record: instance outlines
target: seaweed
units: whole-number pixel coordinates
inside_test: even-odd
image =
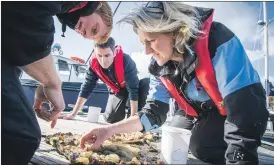
[[[60,132],[53,135],[49,135],[45,137],[45,141],[56,148],[59,154],[63,155],[73,164],[93,164],[106,165],[129,164],[133,165],[138,164],[163,164],[159,156],[159,150],[158,145],[161,138],[160,134],[156,133],[143,133],[139,132],[123,134],[118,134],[114,135],[104,142],[101,146],[101,148],[95,151],[88,151],[82,150],[79,146],[79,142],[81,135],[77,134],[67,133],[60,133]]]

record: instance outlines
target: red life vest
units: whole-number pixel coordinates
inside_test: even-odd
[[[107,76],[102,70],[102,68],[99,63],[94,53],[92,56],[92,58],[90,62],[90,66],[93,71],[98,75],[98,77],[112,89],[114,93],[118,93],[120,90],[120,88],[124,88],[126,85],[124,78],[124,55],[121,46],[117,46],[114,54],[116,55],[114,58],[114,68],[115,76],[118,82],[118,85],[107,77]]]
[[[197,40],[194,48],[198,56],[199,61],[195,69],[196,77],[209,96],[213,101],[219,110],[220,114],[225,116],[226,115],[226,111],[223,105],[223,99],[219,90],[216,78],[215,73],[210,56],[210,53],[208,49],[208,36],[202,36],[197,39]],[[188,115],[192,116],[197,117],[198,115],[194,108],[180,95],[181,91],[178,91],[176,87],[173,85],[171,81],[166,78],[160,77],[161,80],[178,104]],[[211,15],[203,24],[203,30],[205,34],[209,34],[213,18],[213,11]]]
[[[79,5],[75,7],[70,10],[69,9],[69,13],[72,12],[73,12],[86,6],[88,3],[87,1],[83,2],[79,2],[81,3]]]

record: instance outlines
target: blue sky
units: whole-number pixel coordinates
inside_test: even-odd
[[[214,20],[220,22],[224,24],[229,28],[239,37],[243,44],[252,62],[263,57],[262,46],[263,37],[263,33],[257,34],[260,28],[257,24],[260,15],[260,20],[263,19],[262,9],[260,14],[260,8],[263,4],[260,2],[185,2],[191,5],[212,8],[216,9],[215,10]],[[61,37],[61,25],[57,19],[58,18],[54,18],[55,22],[55,42],[61,43],[64,54],[64,56],[68,57],[73,56],[77,56],[82,58],[86,60],[93,49],[93,42],[89,40],[85,39],[68,28],[67,27],[66,38]],[[117,44],[121,45],[126,53],[131,54],[134,52],[143,52],[143,46],[140,44],[138,36],[133,32],[131,26],[127,25],[119,26],[115,24],[112,34]],[[114,24],[126,14],[134,7],[142,4],[144,2],[122,2],[114,18]],[[274,56],[274,21],[269,27],[269,42],[270,40],[269,46],[270,54]],[[267,2],[268,14],[268,20],[272,19],[274,16],[274,2]],[[113,11],[119,2],[110,2]],[[135,59],[138,60],[143,60],[143,56],[140,56]],[[140,68],[146,70],[146,66],[139,66]],[[262,66],[255,66],[258,64],[253,64],[255,68],[258,67],[264,67]]]
[[[266,2],[267,6],[268,16],[269,18],[273,18],[274,16],[274,2]],[[248,5],[253,6],[256,8],[259,8],[262,3],[260,2],[248,2],[247,1]]]

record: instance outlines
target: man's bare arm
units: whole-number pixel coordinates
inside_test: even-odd
[[[77,101],[73,109],[72,114],[76,116],[81,109],[84,105],[87,99],[82,97],[78,97]]]
[[[138,107],[138,101],[136,101],[130,100],[131,112],[131,116],[133,116],[137,113]]]
[[[125,120],[109,125],[106,126],[107,128],[108,126],[111,133],[111,135],[118,133],[124,133],[135,132],[143,130],[143,126],[139,117],[140,116],[133,116]]]
[[[52,55],[49,55],[45,57],[32,63],[25,66],[21,67],[25,72],[36,80],[40,82],[44,89],[43,88],[44,93],[47,98],[52,104],[54,106],[54,110],[57,112],[64,110],[65,106],[61,87],[62,83],[57,73]]]
[[[36,80],[40,82],[44,87],[50,87],[61,86],[61,81],[56,71],[54,61],[52,56],[51,54],[47,56],[30,64],[26,65],[21,67],[25,72]]]

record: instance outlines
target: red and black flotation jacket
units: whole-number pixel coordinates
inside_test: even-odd
[[[118,93],[119,92],[121,88],[125,88],[126,85],[124,75],[124,54],[120,45],[115,48],[114,66],[115,78],[116,76],[117,83],[112,81],[103,71],[96,57],[95,58],[95,54],[93,54],[90,62],[90,66],[91,68],[106,85],[111,88],[114,93]]]
[[[212,12],[209,16],[210,17],[206,18],[204,22],[203,21],[202,29],[205,33],[196,40],[193,46],[194,50],[195,51],[197,55],[198,61],[195,67],[195,71],[193,71],[196,76],[197,83],[201,85],[212,100],[218,109],[221,115],[226,115],[226,111],[223,105],[223,99],[219,90],[211,58],[209,49],[208,48],[209,43],[208,42],[209,38],[208,36],[211,26],[213,19],[213,9]],[[164,76],[159,76],[160,79],[173,97],[182,110],[184,110],[187,114],[191,116],[197,117],[199,116],[194,106],[186,99],[185,95],[183,95],[182,91],[178,89],[170,79]]]

